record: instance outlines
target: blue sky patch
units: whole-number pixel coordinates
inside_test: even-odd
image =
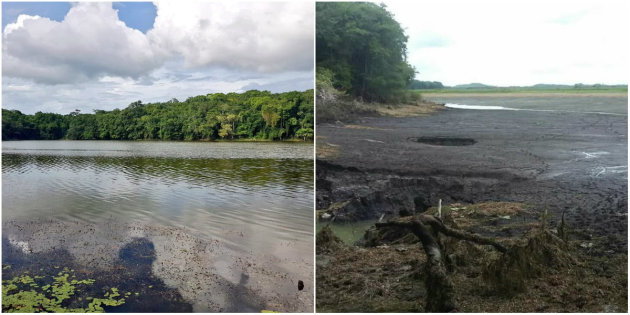
[[[62,21],[72,6],[69,2],[2,2],[2,27],[3,31],[7,24],[16,22],[17,18],[20,14],[33,15],[37,15],[48,18],[55,21]],[[144,33],[152,28],[157,14],[157,9],[152,2],[115,2],[112,7],[118,11],[119,19],[125,23],[128,27],[139,30]]]
[[[2,27],[3,31],[7,24],[16,22],[19,15],[23,14],[30,15],[37,15],[49,18],[55,21],[62,21],[72,6],[69,2],[2,2]]]
[[[125,23],[129,27],[139,30],[144,33],[153,28],[153,26],[157,13],[157,7],[151,2],[115,2],[112,7],[118,11],[119,19]]]

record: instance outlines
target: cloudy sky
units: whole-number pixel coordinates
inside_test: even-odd
[[[582,83],[628,84],[630,25],[628,15],[628,1],[530,1],[460,1],[448,0],[443,1],[419,1],[413,2],[385,1],[388,9],[406,30],[408,37],[408,61],[419,70],[416,79],[430,81],[442,81],[446,86],[476,82],[502,86],[547,83],[567,84]]]
[[[86,113],[96,109],[124,108],[133,101],[153,102],[217,92],[242,92],[252,89],[280,92],[313,88],[313,42],[314,4],[307,2],[244,2],[226,1],[212,2],[167,1],[154,3],[95,3],[2,3],[2,107],[10,109],[18,109],[25,113],[44,112],[68,113],[77,108]]]

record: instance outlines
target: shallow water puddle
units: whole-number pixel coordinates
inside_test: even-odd
[[[364,220],[362,221],[353,222],[345,223],[332,223],[324,221],[318,221],[316,228],[318,233],[325,226],[329,226],[336,236],[340,238],[344,243],[351,245],[360,240],[365,234],[365,232],[379,220]]]

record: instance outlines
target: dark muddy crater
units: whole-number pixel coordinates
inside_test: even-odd
[[[409,141],[438,146],[466,146],[475,144],[477,141],[471,138],[444,137],[411,137],[407,139],[410,140]]]

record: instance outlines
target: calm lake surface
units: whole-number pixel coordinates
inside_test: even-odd
[[[422,97],[440,103],[445,103],[474,106],[489,106],[502,107],[510,109],[542,111],[560,111],[584,113],[603,113],[619,115],[627,115],[628,111],[628,98],[627,93],[586,93],[582,94],[578,93],[474,93],[450,93],[438,94],[428,93]]]
[[[287,298],[282,294],[297,294],[294,285],[299,279],[312,284],[313,238],[313,145],[298,143],[237,143],[134,142],[112,141],[9,141],[2,144],[2,186],[3,242],[21,250],[25,255],[62,249],[69,252],[79,264],[83,258],[95,256],[97,261],[112,261],[104,264],[91,262],[86,264],[106,270],[123,257],[122,249],[140,239],[150,244],[155,257],[150,264],[153,274],[165,282],[167,287],[178,289],[183,298],[192,305],[194,311],[259,311],[263,307],[270,306],[288,311],[307,311],[312,299],[304,296]],[[225,299],[219,299],[215,289],[212,303],[207,303],[208,296],[199,294],[207,286],[192,288],[191,280],[197,279],[191,259],[199,264],[197,272],[212,270],[214,278],[220,277],[225,289]],[[259,296],[257,302],[229,301],[227,296],[237,294],[229,290],[236,290],[246,301],[256,291],[271,290],[277,297]],[[283,280],[265,280],[264,265]],[[200,243],[208,253],[186,258]],[[96,230],[87,236],[78,226],[92,227]],[[220,244],[220,250],[211,250],[208,244]],[[81,246],[87,238],[96,246]],[[187,280],[183,272],[192,272]],[[160,262],[171,267],[156,266]],[[281,284],[266,285],[264,281]],[[148,310],[141,307],[130,310]]]

